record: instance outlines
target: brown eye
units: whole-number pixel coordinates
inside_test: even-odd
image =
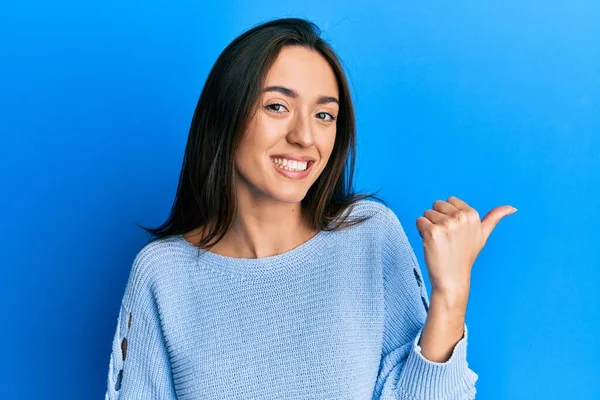
[[[271,104],[264,107],[267,108],[267,109],[276,113],[280,113],[281,111],[273,109],[272,107],[281,107],[285,109],[285,107],[281,104],[277,103],[273,103],[275,104]]]
[[[336,120],[336,117],[335,117],[329,113],[323,112],[321,112],[316,115],[322,115],[329,116],[329,119],[326,119],[326,117],[319,119],[322,119],[328,122],[331,122]]]

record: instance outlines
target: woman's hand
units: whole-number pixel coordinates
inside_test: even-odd
[[[434,202],[433,208],[425,211],[424,216],[417,218],[416,224],[423,241],[424,255],[429,277],[432,287],[432,294],[438,295],[452,303],[464,303],[465,309],[470,287],[471,269],[475,260],[495,227],[502,218],[516,211],[512,206],[507,205],[494,208],[481,221],[477,211],[458,198],[452,196],[446,201],[438,200]]]
[[[502,218],[517,210],[508,205],[494,208],[480,221],[478,212],[458,198],[451,196],[447,201],[437,200],[433,206],[433,210],[427,210],[422,217],[417,218],[417,227],[422,238],[426,264],[432,286],[432,293],[427,317],[419,343],[422,354],[426,359],[438,362],[447,362],[456,345],[464,336],[464,327],[470,284],[471,267],[492,231]]]

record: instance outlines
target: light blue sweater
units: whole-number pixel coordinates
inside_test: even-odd
[[[132,400],[137,399],[230,399],[328,399],[384,400],[401,399],[474,399],[478,375],[469,368],[466,356],[468,331],[455,347],[449,360],[443,363],[433,362],[423,357],[417,345],[426,319],[429,300],[417,260],[398,218],[390,208],[374,200],[360,200],[350,215],[375,215],[370,220],[341,231],[322,231],[300,246],[279,255],[253,259],[232,258],[197,249],[177,234],[145,245],[134,260],[120,309],[110,358],[106,399]],[[121,346],[124,338],[127,343],[124,360]]]

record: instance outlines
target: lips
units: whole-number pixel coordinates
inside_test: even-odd
[[[274,154],[270,155],[270,157],[275,158],[279,158],[298,161],[310,161],[314,162],[315,158],[314,157],[301,155],[286,153],[282,153],[284,154]]]
[[[286,170],[280,167],[271,159],[270,161],[273,166],[279,173],[287,178],[294,179],[303,179],[307,176],[308,176],[314,164],[314,161],[309,161],[307,164],[307,169],[303,171],[296,171]]]

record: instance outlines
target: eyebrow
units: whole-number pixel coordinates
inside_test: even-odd
[[[298,92],[292,89],[287,88],[282,86],[268,86],[263,89],[262,92],[266,92],[273,91],[281,93],[289,97],[295,98],[299,96]],[[321,95],[317,100],[317,104],[325,104],[335,102],[339,105],[339,100],[335,97]]]

